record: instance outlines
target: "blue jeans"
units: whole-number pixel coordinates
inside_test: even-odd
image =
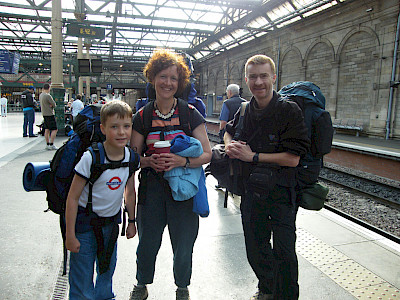
[[[199,225],[199,218],[193,211],[193,199],[182,201],[177,201],[173,200],[167,181],[154,174],[149,172],[147,184],[141,183],[137,215],[139,242],[137,250],[137,272],[136,277],[139,284],[149,284],[153,282],[155,270],[156,257],[161,245],[163,232],[167,224],[173,251],[173,272],[176,286],[183,288],[187,287],[190,283],[192,271],[192,256],[194,244],[197,237]]]
[[[88,300],[97,300],[114,299],[115,297],[112,287],[112,279],[115,269],[117,257],[117,244],[116,244],[111,258],[109,270],[101,275],[99,272],[97,257],[97,244],[93,229],[89,231],[82,233],[76,233],[76,236],[80,243],[80,249],[79,253],[70,253],[70,259],[69,282],[70,286],[69,297],[70,300],[79,300],[83,299]],[[111,234],[113,224],[110,224],[103,227],[104,244],[107,245],[109,239]],[[97,274],[95,286],[94,283],[94,267],[95,261]]]
[[[28,126],[29,128],[29,136],[33,136],[34,135],[33,130],[33,125],[35,121],[35,113],[33,107],[32,109],[26,110],[24,111],[24,115],[23,132],[23,136],[27,136]]]

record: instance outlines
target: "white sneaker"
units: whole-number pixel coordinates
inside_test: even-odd
[[[54,144],[52,145],[47,146],[49,147],[49,150],[57,150],[58,149]]]
[[[46,145],[45,150],[51,150],[51,146],[50,145]]]

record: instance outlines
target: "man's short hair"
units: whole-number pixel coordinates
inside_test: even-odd
[[[82,97],[81,94],[78,94],[76,97],[76,99],[81,100]]]
[[[248,64],[249,65],[255,65],[270,64],[273,74],[276,74],[276,70],[274,61],[269,57],[265,55],[254,55],[248,59],[245,65],[245,77],[247,77]]]
[[[240,89],[239,85],[235,84],[231,84],[229,85],[228,85],[226,90],[227,92],[230,91],[234,94],[232,95],[236,95],[239,94],[239,89]]]
[[[50,89],[50,85],[47,83],[46,83],[43,85],[43,89],[47,90]]]
[[[119,118],[126,118],[124,117],[132,118],[133,116],[132,110],[130,106],[126,103],[120,100],[113,100],[101,106],[100,117],[101,124],[105,125],[107,118],[117,114]]]

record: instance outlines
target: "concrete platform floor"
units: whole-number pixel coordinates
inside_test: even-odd
[[[43,212],[47,207],[45,192],[25,192],[22,183],[22,173],[27,162],[49,161],[55,152],[44,150],[45,144],[44,137],[30,138],[22,138],[22,114],[15,113],[0,119],[0,218],[0,299],[63,299],[63,291],[54,294],[54,288],[60,281],[59,271],[62,258],[62,243],[58,225],[58,216],[50,212]],[[300,300],[335,299],[400,299],[400,246],[340,218],[325,210],[314,212],[300,209],[297,222],[300,296]],[[210,175],[207,179],[208,194],[211,211],[210,217],[201,219],[199,236],[194,249],[192,284],[189,286],[192,300],[207,300],[248,299],[256,290],[257,281],[247,262],[238,204],[240,200],[236,197],[229,199],[228,208],[223,208],[223,192],[214,189],[216,182]],[[118,260],[114,283],[117,299],[128,299],[130,291],[135,282],[137,237],[131,240],[120,237],[118,243]],[[172,253],[167,230],[158,257],[154,282],[149,288],[149,299],[172,300],[176,296],[172,273]],[[61,146],[66,137],[57,137],[56,145]],[[41,116],[37,115],[36,124],[41,123]],[[58,298],[54,298],[55,294],[60,294]]]

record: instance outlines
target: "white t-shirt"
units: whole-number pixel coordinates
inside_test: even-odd
[[[81,100],[77,99],[73,101],[71,106],[72,110],[72,116],[75,117],[76,117],[78,113],[82,110],[83,110],[84,106],[83,102]]]
[[[122,168],[112,169],[105,170],[95,182],[92,191],[92,205],[93,211],[101,217],[111,217],[117,214],[121,208],[124,190],[129,174],[129,167]],[[80,176],[88,180],[90,177],[90,170],[92,162],[92,156],[90,151],[86,151],[81,158],[75,167],[75,173]],[[86,207],[88,199],[89,189],[89,184],[86,184],[79,199],[79,206]],[[125,146],[125,155],[122,162],[129,162],[130,158],[130,150]],[[106,155],[105,164],[110,162]]]
[[[0,104],[3,105],[7,105],[7,98],[3,97],[1,97],[0,100]]]

